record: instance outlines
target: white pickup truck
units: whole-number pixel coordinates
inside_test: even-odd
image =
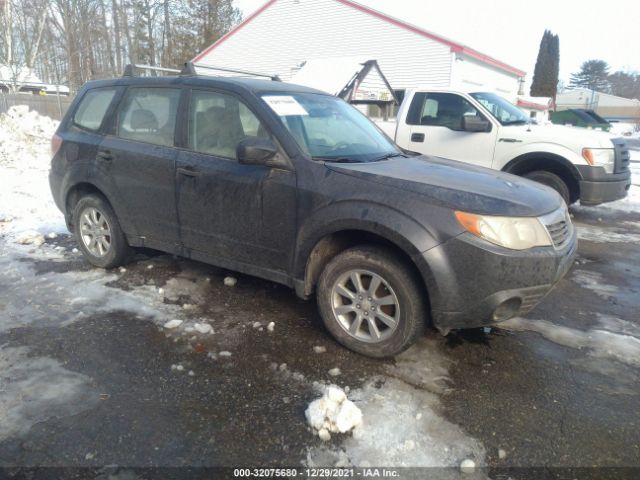
[[[625,197],[630,186],[629,153],[625,141],[604,132],[556,125],[536,125],[519,109],[497,94],[483,92],[467,93],[443,89],[417,89],[406,93],[395,122],[385,122],[377,124],[402,148],[423,154],[447,158],[504,171],[529,178],[554,188],[570,204],[579,200],[584,205],[595,205]]]

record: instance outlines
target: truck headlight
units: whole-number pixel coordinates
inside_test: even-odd
[[[513,217],[491,216],[472,214],[456,210],[455,214],[457,219],[464,228],[471,233],[487,241],[510,249],[523,250],[538,246],[553,246],[552,240],[542,222],[536,217]]]
[[[591,148],[583,148],[582,155],[589,165],[603,167],[607,173],[614,173],[615,155],[614,149],[609,149],[605,148],[601,149]]]

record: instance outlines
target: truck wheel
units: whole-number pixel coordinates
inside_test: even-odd
[[[124,264],[130,257],[132,251],[120,226],[114,211],[107,201],[100,196],[92,194],[82,197],[75,206],[73,217],[74,234],[85,257],[91,264],[103,268],[112,268]]]
[[[559,193],[568,206],[570,203],[570,192],[568,187],[564,180],[557,175],[551,172],[541,170],[529,172],[523,176],[526,178],[532,180],[550,187]]]
[[[338,342],[350,349],[364,355],[377,358],[391,357],[407,349],[424,330],[427,314],[424,297],[414,273],[390,251],[376,246],[359,246],[342,252],[330,261],[321,274],[317,290],[317,301],[324,324]]]

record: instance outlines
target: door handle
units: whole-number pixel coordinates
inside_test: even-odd
[[[177,169],[177,173],[184,176],[189,177],[195,178],[196,177],[200,177],[203,173],[196,171],[191,168],[186,168],[180,167],[178,168]]]
[[[424,142],[425,138],[425,134],[423,133],[413,133],[411,136],[411,141],[414,142]]]
[[[109,150],[99,150],[96,155],[96,159],[105,161],[109,161],[113,160],[113,156]]]

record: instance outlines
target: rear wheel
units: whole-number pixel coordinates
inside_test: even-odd
[[[124,264],[130,257],[132,251],[120,226],[114,211],[107,201],[98,195],[92,194],[81,198],[75,206],[73,218],[74,233],[85,258],[93,265],[104,268],[112,268]]]
[[[329,262],[322,273],[317,287],[317,301],[325,325],[337,341],[351,350],[372,357],[388,357],[396,355],[408,348],[424,330],[427,315],[424,297],[414,273],[390,251],[374,246],[361,246],[344,251]]]
[[[529,172],[523,176],[526,178],[532,180],[550,187],[557,191],[568,206],[570,203],[570,193],[569,188],[562,178],[552,172],[541,170]]]

